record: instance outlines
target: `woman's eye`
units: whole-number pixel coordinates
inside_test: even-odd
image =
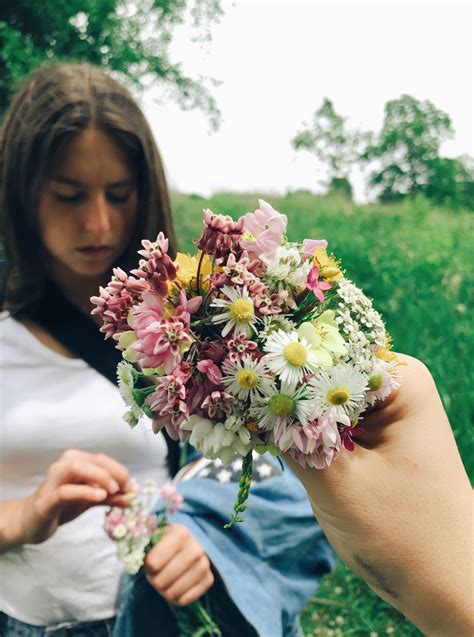
[[[109,192],[106,195],[107,198],[109,202],[114,203],[125,203],[129,198],[131,194],[131,190],[127,190],[127,191],[123,193],[119,193]]]
[[[85,194],[80,192],[72,194],[65,194],[56,192],[55,195],[56,199],[62,202],[67,203],[71,203],[71,204],[83,202],[85,198]]]

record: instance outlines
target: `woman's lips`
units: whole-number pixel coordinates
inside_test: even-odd
[[[113,248],[110,246],[101,245],[103,246],[86,246],[78,248],[77,247],[77,251],[86,256],[91,257],[102,257],[106,256],[112,252]]]

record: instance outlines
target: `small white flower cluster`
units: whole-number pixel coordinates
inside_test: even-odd
[[[365,372],[369,372],[372,366],[372,359],[373,345],[384,347],[387,343],[386,330],[381,316],[372,306],[371,300],[357,287],[350,280],[342,279],[338,284],[336,292],[341,300],[337,303],[336,316],[336,321],[346,335],[348,355],[346,359],[356,361]]]
[[[266,274],[266,278],[272,292],[279,292],[284,291],[289,293],[289,306],[297,306],[291,302],[294,293],[304,289],[312,265],[310,260],[302,261],[300,252],[296,247],[280,246],[276,251],[275,255],[268,263]]]

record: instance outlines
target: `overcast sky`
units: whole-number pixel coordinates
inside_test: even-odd
[[[473,154],[473,4],[469,2],[398,1],[356,2],[322,1],[223,0],[225,14],[221,22],[212,28],[213,40],[204,50],[190,44],[189,29],[181,29],[173,49],[173,58],[182,62],[186,72],[210,76],[223,83],[213,91],[223,115],[220,129],[213,133],[205,116],[199,112],[184,112],[172,104],[159,105],[152,90],[142,100],[162,153],[170,185],[180,191],[209,195],[215,190],[253,191],[257,193],[284,193],[290,188],[321,190],[320,182],[325,176],[324,168],[306,151],[293,151],[290,141],[305,121],[309,122],[325,96],[332,100],[338,113],[348,117],[347,123],[377,132],[382,124],[384,103],[407,93],[419,99],[428,99],[451,116],[456,134],[454,140],[444,143],[443,155]],[[357,199],[365,199],[361,176],[356,173],[353,177]]]

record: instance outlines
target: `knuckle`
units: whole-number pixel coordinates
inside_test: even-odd
[[[401,358],[406,364],[408,373],[419,382],[423,382],[427,385],[434,383],[433,377],[429,369],[426,364],[417,358],[405,355]]]
[[[171,532],[175,538],[175,539],[183,543],[190,537],[189,531],[183,525],[173,524],[174,525],[169,525],[168,529],[170,534]]]
[[[67,460],[73,459],[76,458],[79,453],[78,449],[71,448],[69,449],[68,449],[62,454],[61,458]]]
[[[188,596],[185,595],[175,600],[168,600],[172,602],[175,606],[183,607],[188,605],[194,600]]]
[[[172,603],[177,604],[177,603],[179,599],[179,595],[171,588],[170,588],[160,591],[162,596],[168,601]]]
[[[53,477],[60,468],[61,466],[60,460],[53,462],[49,467],[46,473],[46,477],[49,478]]]
[[[107,455],[103,453],[98,453],[94,454],[94,459],[99,462],[107,462],[109,459]]]
[[[166,592],[163,580],[160,576],[155,573],[151,573],[148,571],[146,571],[147,578],[149,582],[155,590],[159,592],[162,596],[166,597]]]
[[[204,553],[204,551],[201,545],[194,541],[190,546],[189,549],[189,553],[190,559],[191,559],[195,562],[201,562],[204,557],[207,562],[207,557]]]

